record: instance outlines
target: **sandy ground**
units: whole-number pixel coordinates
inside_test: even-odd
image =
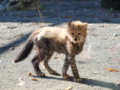
[[[39,15],[37,11],[12,11],[0,12],[0,90],[63,90],[68,87],[74,87],[70,90],[120,90],[120,34],[120,12],[110,12],[109,10],[101,9],[99,0],[91,1],[74,1],[76,2],[65,0],[67,1],[43,1],[41,0],[41,4],[46,8],[46,10],[42,10],[41,12],[44,17],[44,19],[40,19]],[[58,76],[48,74],[48,72],[40,65],[41,69],[46,75],[48,77],[42,78],[36,77],[36,75],[34,71],[30,60],[31,60],[35,53],[35,50],[32,51],[28,58],[27,58],[22,62],[15,64],[12,63],[13,60],[20,51],[24,45],[26,40],[32,31],[35,29],[47,26],[53,26],[55,25],[61,27],[66,27],[66,25],[67,21],[71,21],[74,20],[80,20],[84,22],[88,22],[89,23],[88,28],[88,34],[86,42],[82,53],[76,56],[76,62],[79,72],[80,75],[83,81],[82,83],[77,83],[73,81],[71,69],[70,67],[67,73],[71,76],[70,81],[65,81],[61,76],[61,75],[56,75]],[[54,53],[54,54],[49,63],[52,68],[56,70],[59,74],[61,74],[63,64],[65,56],[60,54]],[[118,72],[109,72],[108,73],[107,68],[112,68],[118,70]],[[33,76],[28,76],[28,75],[31,71],[32,75]],[[38,80],[36,81],[30,80],[34,78]],[[54,59],[54,57],[58,57],[58,59]],[[15,49],[11,50],[11,48],[12,47]]]

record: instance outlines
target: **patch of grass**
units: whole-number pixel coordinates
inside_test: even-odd
[[[112,8],[110,8],[109,11],[112,12],[119,12],[119,10],[115,10]]]
[[[112,8],[111,7],[109,11],[112,12],[115,10]]]
[[[46,10],[47,9],[43,6],[42,5],[42,10]]]

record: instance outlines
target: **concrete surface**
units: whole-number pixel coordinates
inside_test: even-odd
[[[120,12],[110,12],[109,10],[101,9],[100,6],[100,2],[99,0],[85,1],[67,1],[69,0],[62,1],[64,0],[58,1],[47,1],[49,0],[44,1],[40,0],[42,5],[46,8],[46,10],[42,10],[41,12],[44,17],[44,19],[40,19],[38,12],[39,11],[23,11],[25,10],[17,11],[10,11],[0,12],[0,90],[63,90],[68,87],[74,87],[70,90],[120,90],[120,24]],[[69,68],[68,73],[71,77],[70,81],[66,81],[59,75],[57,76],[48,74],[48,72],[40,65],[41,69],[46,75],[48,77],[42,78],[36,77],[36,75],[34,71],[30,60],[31,60],[35,53],[35,50],[33,50],[29,57],[24,60],[24,61],[14,64],[12,62],[13,60],[23,47],[27,38],[33,30],[42,27],[49,26],[53,26],[55,25],[61,27],[66,27],[66,23],[67,21],[71,21],[74,20],[80,20],[84,22],[88,22],[89,23],[88,28],[88,34],[86,42],[84,46],[83,52],[77,56],[76,57],[76,61],[79,72],[80,75],[83,81],[82,83],[77,83],[73,81],[72,75],[71,68]],[[65,56],[60,54],[54,53],[54,54],[49,63],[52,68],[56,70],[60,75],[62,73],[61,72]],[[119,72],[109,72],[108,73],[107,68],[112,68],[118,70]],[[28,75],[31,71],[32,75],[33,76],[28,76]],[[33,78],[37,79],[37,81],[30,80]],[[55,56],[59,57],[57,58],[59,59],[54,59]],[[14,50],[11,50],[11,47],[14,47]],[[69,16],[69,18],[65,17]]]

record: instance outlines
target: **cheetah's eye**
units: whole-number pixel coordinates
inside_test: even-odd
[[[81,35],[81,33],[78,33],[78,35]]]
[[[74,37],[74,33],[70,33],[73,35]]]

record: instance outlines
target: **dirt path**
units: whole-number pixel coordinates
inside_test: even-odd
[[[77,1],[73,2],[69,1],[46,1],[44,2],[41,0],[41,4],[47,9],[40,12],[44,15],[44,19],[40,19],[39,15],[37,11],[12,11],[0,12],[0,90],[63,90],[68,87],[73,87],[72,90],[119,90],[120,88],[120,43],[120,12],[114,12],[112,13],[107,10],[104,10],[100,8],[100,4],[99,0],[93,1]],[[22,62],[15,64],[12,63],[12,61],[20,51],[25,43],[26,40],[30,34],[33,30],[38,28],[48,26],[52,26],[56,25],[62,27],[66,27],[66,23],[67,21],[71,21],[73,20],[80,20],[84,22],[88,22],[89,23],[88,30],[88,34],[86,42],[84,46],[84,50],[83,51],[80,55],[76,56],[76,60],[77,66],[79,70],[79,73],[83,81],[82,83],[75,83],[73,80],[72,75],[71,68],[69,68],[68,73],[71,77],[71,81],[66,81],[59,75],[57,76],[48,74],[42,66],[40,64],[41,70],[45,73],[47,77],[45,78],[40,78],[36,77],[36,75],[34,71],[30,60],[31,60],[35,53],[35,49],[32,52],[26,60]],[[49,63],[51,67],[61,74],[61,72],[65,56],[55,53],[54,54]],[[109,72],[108,73],[107,68],[112,68],[118,70],[119,72]],[[34,81],[30,80],[35,77],[38,81]],[[31,71],[32,75],[33,76],[28,76],[28,75]],[[58,59],[54,59],[55,56],[59,57]],[[14,47],[14,50],[11,50],[11,47]],[[20,84],[20,80],[22,81]]]

